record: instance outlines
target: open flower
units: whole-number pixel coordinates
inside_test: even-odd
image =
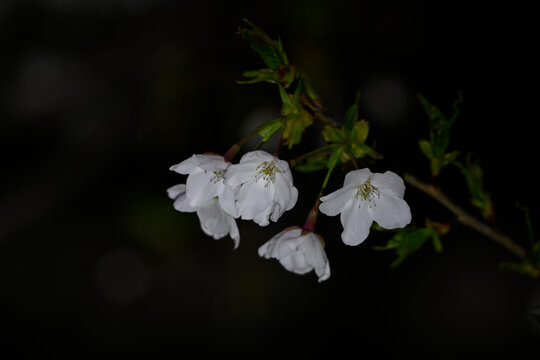
[[[299,227],[291,227],[284,230],[276,235],[258,249],[259,255],[267,259],[271,258],[275,258],[289,271],[299,274],[304,274],[314,270],[318,277],[319,282],[326,280],[330,277],[330,266],[320,236],[312,232],[308,232],[302,235],[303,230]]]
[[[196,154],[169,169],[188,176],[186,183],[174,186],[168,189],[169,197],[175,200],[174,206],[178,211],[187,212],[197,212],[203,231],[218,240],[228,234],[235,240],[235,248],[239,245],[239,232],[234,218],[238,216],[236,207],[234,194],[231,188],[224,183],[225,174],[230,163],[225,161],[223,156],[210,154]]]
[[[169,169],[188,176],[186,183],[186,194],[189,200],[190,205],[194,207],[198,207],[206,203],[211,199],[217,197],[220,205],[226,212],[236,218],[237,212],[234,194],[231,188],[225,184],[224,179],[226,171],[231,163],[225,161],[223,156],[211,154],[196,154]]]
[[[373,173],[367,168],[350,172],[346,175],[343,187],[328,195],[321,198],[322,204],[318,207],[320,211],[329,216],[339,215],[343,226],[342,239],[346,245],[358,245],[366,239],[373,221],[385,229],[403,228],[411,222],[411,212],[409,207],[403,199],[405,188],[403,180],[396,174],[390,171],[383,173]]]
[[[264,151],[256,150],[245,154],[238,164],[234,164],[229,167],[225,179],[225,184],[236,191],[236,204],[238,211],[238,216],[246,220],[252,220],[261,226],[269,225],[269,219],[276,221],[286,211],[292,209],[298,199],[298,191],[293,185],[293,180],[288,163],[275,157]]]
[[[217,240],[229,235],[234,241],[235,250],[239,245],[240,235],[235,219],[222,209],[217,198],[212,198],[200,204],[196,207],[192,206],[186,194],[186,184],[179,184],[172,187],[167,190],[169,197],[174,200],[174,208],[181,212],[197,212],[203,232]]]

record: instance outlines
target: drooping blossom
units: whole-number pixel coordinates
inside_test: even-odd
[[[323,245],[322,239],[319,235],[312,232],[305,232],[303,235],[303,229],[299,227],[290,227],[282,231],[273,237],[258,249],[259,255],[267,259],[272,258],[279,260],[283,267],[289,271],[299,274],[305,274],[314,270],[320,282],[330,278],[330,267]]]
[[[237,212],[233,190],[224,183],[225,174],[230,163],[224,161],[223,156],[202,154],[204,155],[195,155],[169,169],[188,176],[186,183],[173,186],[167,190],[170,198],[175,200],[174,205],[175,209],[182,212],[196,212],[199,218],[201,227],[205,234],[217,239],[230,235],[235,243],[235,248],[239,245],[240,236],[235,219]]]
[[[405,186],[403,180],[396,174],[390,171],[383,173],[373,173],[367,168],[349,172],[345,177],[343,187],[321,198],[320,211],[329,216],[340,214],[340,219],[344,229],[341,236],[344,243],[348,245],[358,245],[367,238],[373,221],[385,229],[403,228],[411,222],[411,211],[404,199]]]

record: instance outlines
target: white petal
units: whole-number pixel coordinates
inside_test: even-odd
[[[270,219],[275,222],[277,222],[283,213],[284,211],[279,204],[275,203],[272,206],[272,211],[270,215]],[[255,217],[258,218],[260,217]]]
[[[287,211],[293,208],[298,198],[298,190],[290,184],[290,182],[282,176],[278,174],[280,176],[276,176],[275,182],[273,183],[274,189],[274,202],[279,204],[280,212],[278,218],[285,211]]]
[[[276,242],[273,240],[269,240],[261,246],[259,247],[258,252],[258,253],[260,257],[268,258],[275,257],[271,254],[273,254],[275,248]]]
[[[186,184],[179,184],[167,189],[168,195],[171,199],[174,199],[173,207],[177,210],[181,212],[194,212],[197,210],[189,204],[189,201],[186,196]]]
[[[380,198],[374,200],[374,205],[368,210],[372,213],[373,220],[377,222],[382,228],[389,229],[402,228],[409,224],[411,220],[411,212],[407,203],[402,199],[395,195],[382,192],[381,191]]]
[[[276,176],[275,182],[269,182],[268,185],[274,187],[274,202],[280,205],[280,208],[284,209],[288,206],[291,193],[291,188],[290,184],[284,177],[280,176]]]
[[[265,226],[269,225],[269,219],[273,212],[276,206],[272,203],[270,203],[265,209],[254,216],[252,220],[260,226]],[[271,219],[275,222],[277,220]]]
[[[349,202],[354,199],[355,192],[354,188],[349,187],[339,189],[327,195],[320,198],[321,202],[319,209],[321,212],[328,216],[334,216],[342,212],[343,208],[345,208]]]
[[[367,168],[356,170],[350,172],[346,174],[344,181],[344,187],[354,186],[355,187],[359,186],[369,180],[372,175],[371,171]]]
[[[219,202],[223,210],[235,218],[238,218],[238,212],[236,204],[236,199],[233,190],[229,187],[223,184],[222,192],[219,195]]]
[[[249,181],[249,180],[253,179],[257,172],[256,167],[259,166],[249,163],[247,164],[234,164],[230,166],[227,170],[225,174],[225,184],[229,187],[234,188]]]
[[[232,216],[228,216],[229,222],[230,233],[230,237],[234,240],[234,249],[237,249],[239,245],[240,239],[240,235],[238,227],[236,223],[236,221]]]
[[[403,198],[405,190],[405,186],[404,182],[401,177],[394,173],[390,171],[386,171],[385,173],[377,173],[372,176],[371,180],[371,184],[376,187],[379,191],[383,191],[390,192],[396,195],[401,198]]]
[[[322,255],[324,251],[322,244],[315,234],[310,232],[300,238],[301,240],[299,247],[300,251],[303,253],[306,263],[314,267],[314,268],[324,266],[324,259]]]
[[[330,268],[329,263],[327,260],[324,269],[320,268],[315,268],[315,271],[318,277],[319,277],[318,282],[321,282],[328,279],[330,276]]]
[[[279,259],[280,263],[288,270],[295,273],[300,274],[304,274],[312,270],[312,267],[307,264],[306,263],[303,256],[301,252],[297,251],[293,251],[287,256],[283,258]]]
[[[341,213],[340,219],[344,229],[342,233],[342,239],[345,244],[353,246],[360,244],[366,239],[369,233],[371,225],[373,221],[369,212],[367,203],[359,200],[355,200],[348,205]]]
[[[177,184],[179,185],[175,185],[167,189],[167,191],[169,198],[173,199],[177,198],[180,194],[185,194],[186,190],[185,191],[186,185],[184,184]]]
[[[328,260],[321,241],[315,233],[309,233],[304,237],[304,241],[300,245],[300,249],[303,253],[307,263],[314,268],[315,272],[319,278],[319,282],[323,281],[329,278],[330,274],[330,269]]]
[[[223,184],[212,179],[213,173],[207,172],[197,167],[188,177],[186,183],[186,192],[192,206],[200,206],[212,199],[220,194],[220,190],[222,190],[224,185]]]
[[[199,164],[202,159],[201,155],[194,154],[194,155],[178,164],[171,166],[170,169],[171,170],[185,175],[190,173],[196,168],[197,168]]]
[[[258,252],[261,257],[270,258],[277,258],[278,256],[279,245],[283,242],[287,242],[292,239],[298,238],[301,233],[302,229],[298,227],[292,227],[284,230],[274,236],[267,242],[258,249]]]
[[[197,214],[199,218],[201,225],[202,230],[208,235],[213,237],[215,239],[219,239],[224,237],[228,234],[230,230],[229,215],[224,212],[219,205],[217,199],[213,199],[203,206],[199,207],[197,210]]]
[[[237,196],[238,215],[243,219],[250,220],[269,207],[272,203],[274,189],[271,187],[265,188],[265,181],[252,181],[243,185],[240,189]]]
[[[297,201],[298,197],[298,191],[294,186],[291,190],[289,200],[289,202],[286,208],[284,209],[287,211],[292,209],[295,205]]]
[[[241,157],[240,163],[250,163],[250,162],[259,164],[265,161],[274,161],[277,159],[276,158],[267,152],[262,150],[256,150],[254,151],[248,152]]]
[[[224,157],[219,155],[208,154],[199,155],[199,160],[198,167],[204,170],[210,171],[211,172],[215,170],[225,170],[230,166],[230,162],[225,162]]]
[[[273,157],[279,170],[281,171],[280,173],[290,184],[290,186],[293,186],[293,179],[288,162],[277,158]]]
[[[298,247],[300,243],[301,239],[300,234],[301,236],[302,229],[296,227],[295,229],[284,232],[279,240],[278,244],[276,248],[276,258],[281,259],[288,256],[292,252],[298,251]]]
[[[190,202],[185,193],[180,195],[174,200],[173,206],[177,211],[184,212],[194,212],[198,209],[190,205]]]

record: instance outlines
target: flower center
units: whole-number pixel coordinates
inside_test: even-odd
[[[268,187],[268,181],[270,181],[274,184],[276,177],[276,173],[281,173],[281,169],[277,168],[275,161],[264,161],[255,169],[259,171],[258,172],[255,176],[256,180],[256,182],[261,178],[267,182],[265,186],[266,187]]]
[[[214,176],[210,178],[210,182],[214,183],[212,184],[216,184],[219,182],[223,182],[225,170],[214,170],[213,173]],[[206,171],[205,172],[206,174]]]
[[[367,202],[369,207],[375,206],[376,205],[374,201],[375,197],[380,198],[380,192],[376,187],[371,184],[369,180],[357,187],[357,191],[355,195],[355,198]],[[360,202],[359,207],[361,203],[362,202]]]

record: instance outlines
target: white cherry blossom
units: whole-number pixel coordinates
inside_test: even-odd
[[[284,230],[276,235],[258,249],[259,255],[267,259],[272,258],[279,260],[283,267],[289,271],[299,274],[304,274],[314,270],[320,282],[330,278],[330,266],[320,236],[312,232],[303,233],[303,229],[296,227],[291,227]]]
[[[350,172],[346,175],[343,187],[321,198],[320,211],[330,217],[339,214],[344,230],[341,235],[344,243],[348,245],[358,245],[367,238],[371,226],[374,221],[383,228],[387,229],[402,228],[409,224],[411,220],[411,210],[403,198],[405,190],[404,181],[396,174],[390,171],[383,173],[373,173],[367,168]]]
[[[198,207],[206,203],[217,196],[220,206],[229,214],[236,218],[238,216],[236,207],[234,194],[231,188],[225,184],[224,180],[227,169],[230,165],[230,162],[226,162],[223,156],[211,154],[196,154],[191,157],[171,167],[170,170],[183,174],[188,176],[186,183],[186,194],[191,206]]]
[[[298,191],[294,186],[291,172],[287,162],[279,159],[264,151],[258,150],[244,154],[239,163],[230,166],[225,177],[225,184],[235,190],[238,216],[245,220],[252,220],[261,226],[269,225],[269,219],[275,222],[284,212],[293,208],[298,198]]]
[[[208,235],[216,239],[221,239],[229,234],[234,241],[236,249],[238,247],[240,236],[235,219],[237,212],[233,190],[224,183],[225,174],[230,163],[224,161],[223,156],[207,154],[195,155],[169,169],[188,176],[186,183],[173,186],[167,190],[169,197],[174,200],[174,209],[183,212],[196,212],[199,218],[202,230]]]

